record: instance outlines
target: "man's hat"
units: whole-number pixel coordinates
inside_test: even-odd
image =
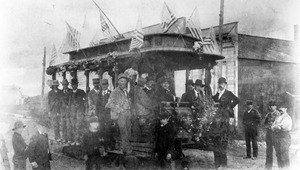
[[[100,83],[100,79],[99,78],[95,78],[93,79],[92,80],[93,84],[99,84]]]
[[[98,123],[99,121],[98,117],[97,116],[93,116],[89,118],[88,119],[88,123]]]
[[[78,84],[78,80],[75,78],[73,79],[71,79],[71,84],[73,85],[77,85]]]
[[[171,84],[171,80],[167,78],[163,77],[161,77],[156,81],[160,84],[161,84],[165,82],[169,83],[170,84]]]
[[[246,105],[253,105],[253,101],[251,100],[247,100],[246,103]]]
[[[14,128],[11,130],[15,130],[21,128],[21,127],[25,128],[27,126],[25,125],[24,124],[22,121],[19,120],[14,123]]]
[[[52,85],[52,86],[56,86],[54,85],[58,86],[59,84],[58,80],[53,80]]]
[[[270,106],[277,106],[277,103],[275,101],[271,101],[267,104]]]
[[[118,76],[118,80],[122,78],[128,79],[127,75],[123,73],[120,73]]]
[[[278,108],[288,108],[288,106],[287,102],[283,101],[285,102],[280,103],[278,106]]]
[[[224,77],[220,77],[218,81],[218,84],[222,84],[223,83],[227,84],[227,82],[225,78]]]
[[[186,83],[186,85],[194,85],[194,84],[193,80],[188,80]]]
[[[146,84],[147,80],[144,78],[139,78],[137,84],[137,85],[142,86],[144,86]]]
[[[103,85],[108,85],[109,83],[108,84],[108,79],[100,79],[100,84]]]
[[[60,83],[63,85],[68,85],[69,83],[67,79],[62,79],[64,80]]]
[[[202,80],[198,79],[195,81],[195,84],[196,86],[199,85],[203,87],[204,86],[206,85],[204,84],[203,84]]]

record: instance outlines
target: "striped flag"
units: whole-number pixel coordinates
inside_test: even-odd
[[[203,41],[201,28],[200,25],[199,15],[198,13],[197,6],[192,13],[190,17],[187,22],[187,26],[191,33],[193,37],[194,37],[201,40],[202,41]]]
[[[195,42],[194,47],[195,48],[200,48],[202,45],[203,49],[204,54],[205,53],[216,54],[220,54],[220,52],[218,44],[216,40],[215,31],[213,27],[211,27],[209,31],[209,34],[205,37],[204,37],[202,41],[199,41]]]
[[[165,33],[168,31],[171,26],[175,23],[177,19],[174,14],[173,14],[165,2],[163,8],[161,15],[161,24],[162,32]]]
[[[76,30],[76,29],[71,26],[66,22],[67,28],[67,34],[63,43],[60,49],[61,52],[65,52],[69,51],[76,50],[78,51],[80,47],[80,42],[79,44],[80,38],[80,32]]]
[[[57,51],[54,44],[53,44],[51,56],[49,64],[49,66],[54,66],[55,65],[55,61],[58,56]]]
[[[208,42],[209,41],[210,41],[210,45],[209,45],[211,49],[213,54],[220,54],[220,50],[217,42],[216,39],[215,31],[213,27],[210,27],[210,29],[208,37],[204,38],[208,40],[203,40]]]
[[[96,5],[99,10],[100,15],[101,31],[104,36],[109,40],[112,42],[119,38],[123,38],[124,36],[120,34],[116,28],[114,26],[109,19],[102,10],[97,3],[93,0],[94,4]],[[100,41],[97,42],[95,39],[98,37],[94,37],[91,43],[89,44],[93,46],[98,44],[102,42]]]
[[[117,39],[117,35],[118,35],[116,31],[113,29],[110,28],[113,27],[108,25],[109,22],[106,22],[106,21],[102,13],[102,11],[100,11],[100,15],[101,29],[102,32],[106,37],[107,38],[111,41],[113,42],[114,41]]]
[[[139,49],[143,46],[144,38],[143,32],[142,29],[142,23],[140,18],[139,17],[136,29],[133,34],[133,36],[131,42],[129,51],[131,51],[135,49]]]

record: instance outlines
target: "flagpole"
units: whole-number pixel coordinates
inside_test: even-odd
[[[223,23],[224,7],[224,0],[221,0],[220,3],[220,13],[219,17],[220,15],[219,22],[219,36],[220,50],[221,56],[222,54],[222,46],[223,36],[222,38],[223,30]]]
[[[121,35],[115,27],[110,20],[106,15],[101,9],[97,3],[93,0],[92,0],[98,8],[100,11],[100,13],[101,11],[103,15],[104,13],[104,15],[108,20],[110,23],[114,28],[120,37]]]
[[[42,84],[41,95],[43,98],[44,94],[45,82],[45,73],[46,59],[46,47],[44,47],[44,53],[42,65],[43,66],[42,77]]]

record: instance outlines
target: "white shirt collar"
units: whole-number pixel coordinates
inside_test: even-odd
[[[194,88],[195,95],[198,96],[198,92],[199,94],[200,96],[200,92],[199,92],[195,89]]]
[[[102,90],[102,95],[104,95],[108,93],[108,89],[107,89],[103,91]]]
[[[219,91],[219,95],[218,98],[219,100],[225,91],[225,88],[221,91]]]

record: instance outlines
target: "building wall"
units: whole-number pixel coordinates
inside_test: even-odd
[[[294,94],[296,90],[297,82],[297,65],[293,63],[289,63],[269,61],[260,60],[242,59],[238,59],[239,64],[238,71],[238,92],[240,100],[239,109],[239,121],[240,123],[243,115],[242,115],[246,108],[245,104],[246,100],[250,99],[254,101],[254,105],[263,116],[267,113],[268,109],[267,104],[270,100],[275,100],[279,103],[285,101],[290,102],[290,98],[286,94],[287,91]],[[293,117],[293,112],[291,109],[290,113]],[[239,125],[242,128],[241,122]]]

